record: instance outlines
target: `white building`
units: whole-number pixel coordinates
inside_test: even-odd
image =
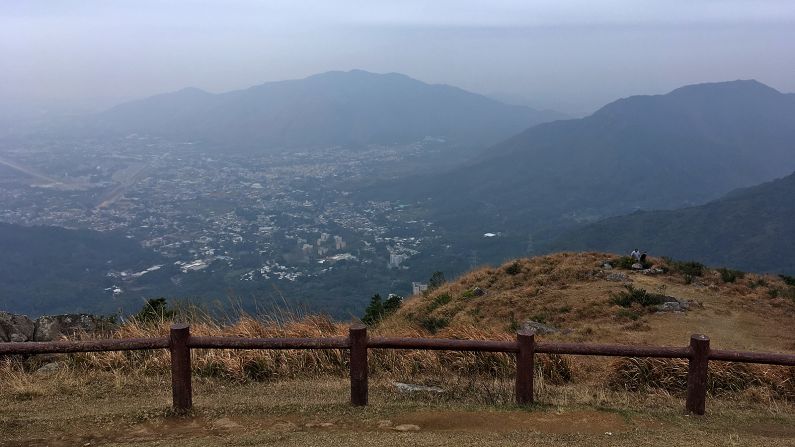
[[[412,295],[418,295],[424,292],[428,289],[428,285],[426,284],[421,283],[417,282],[412,282]]]
[[[388,268],[398,268],[402,262],[406,260],[409,256],[405,254],[400,254],[390,253],[390,259],[388,264]]]
[[[337,250],[341,250],[345,248],[346,247],[346,243],[345,242],[341,236],[336,236],[335,234],[334,238],[335,244],[335,249]]]

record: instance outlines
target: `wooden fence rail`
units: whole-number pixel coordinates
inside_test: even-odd
[[[168,337],[44,342],[22,342],[0,343],[0,355],[28,355],[32,354],[169,349],[171,358],[173,408],[179,412],[189,411],[192,406],[191,349],[346,349],[350,351],[351,404],[358,406],[368,405],[368,349],[444,350],[512,353],[517,356],[515,394],[517,404],[525,405],[533,403],[533,378],[534,358],[536,353],[633,357],[674,358],[689,359],[686,410],[694,414],[703,415],[705,410],[708,368],[709,361],[726,361],[791,366],[795,366],[795,355],[791,354],[721,350],[711,350],[708,336],[693,334],[688,347],[656,347],[604,344],[536,343],[534,333],[529,331],[518,331],[515,341],[467,340],[428,338],[369,337],[365,325],[350,326],[348,337],[300,338],[252,338],[192,336],[188,324],[174,324]]]

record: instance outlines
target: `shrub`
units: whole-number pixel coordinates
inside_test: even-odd
[[[639,319],[641,315],[634,311],[627,309],[620,309],[617,314],[618,317],[623,319],[627,319],[635,321]]]
[[[382,301],[380,294],[376,294],[371,298],[371,302],[365,310],[364,316],[362,318],[362,322],[368,326],[372,326],[377,324],[387,316],[392,314],[398,310],[402,303],[403,298],[397,295],[391,294],[386,301]]]
[[[791,286],[795,286],[795,277],[787,275],[781,274],[779,276],[787,285]]]
[[[515,261],[509,265],[505,268],[505,273],[512,276],[519,274],[521,271],[521,267],[517,260]]]
[[[764,278],[760,278],[750,284],[750,287],[753,289],[760,287],[768,287],[768,283]]]
[[[724,268],[720,268],[716,270],[720,273],[721,278],[724,283],[734,283],[738,279],[745,277],[745,273],[741,271]]]
[[[151,324],[173,319],[175,315],[175,311],[168,308],[167,302],[164,297],[148,299],[141,310],[135,315],[134,319],[143,324]]]
[[[452,300],[452,296],[448,294],[440,294],[434,298],[428,306],[427,311],[429,313],[438,308],[447,304]]]
[[[617,268],[622,269],[630,269],[635,262],[633,258],[628,256],[625,256],[615,259],[609,262]]]
[[[420,325],[425,329],[433,334],[446,327],[449,325],[449,320],[446,318],[426,317],[420,320]]]
[[[657,294],[649,294],[645,289],[635,288],[631,285],[625,285],[625,291],[611,294],[613,303],[623,307],[629,307],[635,303],[645,307],[653,305],[658,305],[665,302],[664,296]]]
[[[695,261],[676,261],[669,258],[663,258],[668,265],[671,271],[676,273],[680,273],[687,277],[688,275],[692,277],[702,276],[707,267],[703,264]]]

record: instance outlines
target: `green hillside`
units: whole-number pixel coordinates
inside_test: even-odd
[[[598,250],[618,252],[628,252],[637,246],[654,255],[697,260],[711,265],[730,267],[753,271],[795,274],[795,234],[792,230],[795,217],[795,173],[787,177],[757,186],[735,191],[720,199],[700,206],[668,211],[643,211],[624,216],[611,218],[576,229],[564,235],[549,246],[550,250]]]
[[[78,312],[111,313],[117,311],[124,303],[115,299],[112,291],[106,289],[115,285],[126,289],[127,285],[119,279],[108,276],[111,271],[139,272],[158,264],[164,264],[164,260],[157,254],[141,247],[137,242],[115,233],[105,233],[88,230],[72,230],[55,227],[28,227],[0,222],[0,301],[3,310],[34,315]],[[168,268],[162,269],[151,273],[147,280],[167,280]],[[140,302],[129,303],[135,309],[140,308]]]

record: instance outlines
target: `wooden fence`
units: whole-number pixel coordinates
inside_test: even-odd
[[[795,354],[711,350],[709,337],[702,335],[692,335],[688,347],[673,347],[634,346],[601,344],[537,343],[532,331],[518,331],[515,341],[468,340],[427,338],[368,337],[365,325],[350,326],[348,337],[306,338],[254,338],[191,336],[189,325],[177,323],[171,327],[170,337],[90,340],[80,341],[32,342],[0,343],[0,355],[30,354],[169,349],[171,354],[172,394],[174,411],[185,412],[192,408],[191,349],[346,349],[350,351],[351,404],[358,406],[368,405],[368,349],[446,350],[514,353],[516,357],[515,400],[520,406],[533,403],[533,383],[534,357],[536,353],[575,355],[670,358],[689,359],[687,386],[686,410],[697,415],[704,415],[707,387],[708,361],[713,360],[791,366],[795,366]]]

